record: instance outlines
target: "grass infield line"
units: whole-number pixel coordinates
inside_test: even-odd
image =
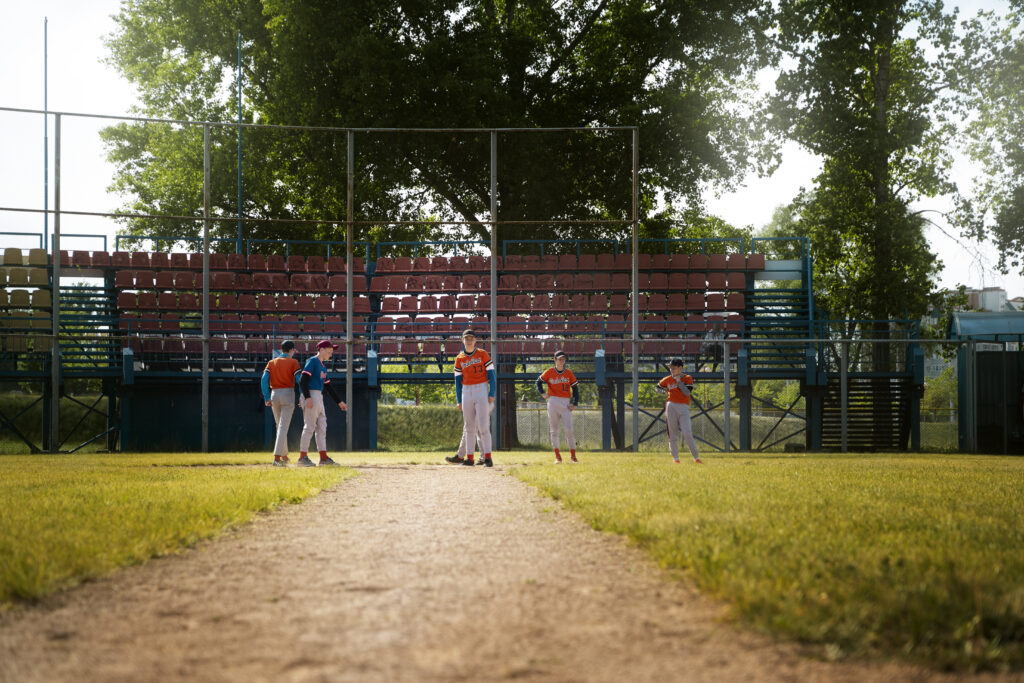
[[[118,454],[58,456],[0,456],[0,609],[9,608],[18,600],[34,600],[53,592],[108,573],[121,566],[139,564],[152,557],[171,553],[250,520],[254,514],[287,503],[296,503],[357,474],[349,468],[271,468],[266,454]],[[255,465],[269,465],[264,467],[226,467],[218,465]]]
[[[813,645],[822,657],[898,657],[949,670],[1024,670],[1024,459],[957,455],[708,455],[705,465],[673,465],[667,455],[583,455],[581,466],[521,466],[512,472],[581,515],[594,528],[628,536],[666,568],[685,572],[705,591],[731,604],[733,615],[759,630]]]

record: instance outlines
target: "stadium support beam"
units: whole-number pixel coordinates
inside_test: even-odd
[[[210,183],[210,125],[203,125],[203,217],[203,293],[202,316],[202,368],[201,391],[201,434],[202,452],[209,453],[209,377],[210,355],[209,302],[209,231],[211,202]]]
[[[346,134],[346,167],[347,171],[346,184],[346,332],[345,343],[346,365],[345,400],[348,409],[346,413],[346,451],[353,451],[353,376],[353,314],[354,308],[353,293],[354,185],[354,131],[348,130]],[[371,362],[368,355],[367,363]]]
[[[722,341],[723,363],[723,451],[728,453],[731,449],[731,362],[729,344],[727,341]]]
[[[60,264],[61,172],[61,117],[58,113],[55,118],[54,171],[54,205],[53,246],[51,258],[52,269],[51,310],[51,377],[49,437],[49,451],[54,453],[58,452],[60,441],[59,436],[60,414],[60,379],[61,359],[59,338]]]
[[[840,360],[841,380],[840,384],[841,416],[841,452],[846,453],[848,450],[848,370],[849,348],[849,341],[845,340],[841,342],[841,356]]]
[[[632,426],[633,442],[633,452],[639,452],[639,343],[638,280],[638,178],[639,152],[639,129],[635,126],[632,130],[632,274],[631,282],[632,300],[631,306],[632,314],[632,389],[633,399],[632,404],[633,422]]]
[[[497,328],[497,268],[498,246],[497,157],[497,131],[492,129],[490,133],[490,213],[491,235],[490,286],[490,353],[496,377],[495,404],[490,414],[492,441],[492,450],[502,443],[502,435],[500,431],[501,392],[497,390],[498,383],[499,361],[500,352]],[[467,442],[467,450],[471,447],[471,443]]]

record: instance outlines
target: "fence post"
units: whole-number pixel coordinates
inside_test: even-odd
[[[51,288],[51,374],[49,451],[55,453],[59,450],[60,402],[60,382],[61,360],[59,337],[60,297],[60,235],[61,207],[61,114],[55,114],[54,175],[54,208],[53,245],[51,259],[52,269]]]
[[[210,128],[208,124],[204,124],[203,131],[203,144],[204,148],[203,163],[203,200],[204,204],[203,213],[204,218],[203,231],[203,295],[202,318],[202,342],[203,348],[201,394],[201,442],[202,452],[209,452],[209,375],[210,355],[209,302],[209,231],[211,200],[210,185]]]
[[[849,349],[849,342],[845,340],[841,342],[841,357],[840,361],[841,379],[840,389],[841,393],[841,452],[846,453],[848,449],[848,371]]]
[[[723,358],[723,427],[723,435],[724,439],[723,452],[729,452],[731,445],[731,396],[730,392],[731,372],[731,363],[728,342],[722,340]]]

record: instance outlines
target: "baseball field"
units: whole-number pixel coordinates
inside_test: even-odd
[[[499,453],[495,470],[443,465],[437,452],[335,455],[345,468],[271,468],[265,454],[170,455],[0,456],[0,680],[73,679],[77,666],[89,665],[98,677],[218,679],[217,670],[240,678],[247,670],[291,672],[290,678],[360,679],[489,678],[612,680],[658,678],[687,667],[694,680],[738,680],[751,675],[768,680],[951,680],[977,672],[990,679],[1018,679],[1024,666],[1024,461],[1014,458],[948,455],[709,455],[704,466],[672,464],[666,455],[582,453],[580,465],[554,465],[546,452]],[[156,652],[142,644],[158,637]]]

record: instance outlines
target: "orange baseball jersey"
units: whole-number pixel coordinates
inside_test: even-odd
[[[690,397],[682,392],[678,386],[684,385],[690,390],[692,390],[693,384],[693,378],[687,374],[681,374],[678,380],[671,375],[665,377],[659,382],[659,386],[667,391],[669,401],[675,403],[690,404]]]
[[[294,358],[286,355],[282,355],[268,362],[266,369],[270,374],[270,385],[272,389],[291,388],[295,386],[295,373],[300,370],[299,362]]]
[[[546,369],[539,378],[541,382],[547,384],[547,391],[552,397],[571,398],[571,387],[578,382],[571,370],[567,368],[560,373],[553,367]]]
[[[487,352],[478,347],[472,354],[466,354],[465,350],[461,351],[455,359],[454,370],[455,377],[461,377],[464,387],[488,382],[487,372],[493,369],[491,358]]]

